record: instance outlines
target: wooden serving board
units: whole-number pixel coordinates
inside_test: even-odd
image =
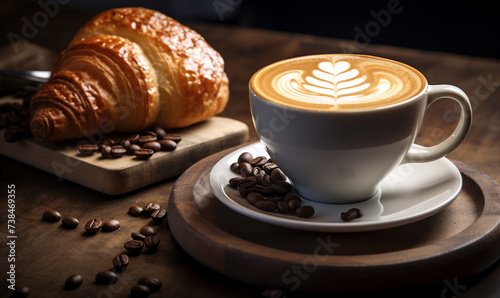
[[[258,285],[292,291],[346,292],[406,289],[427,286],[443,286],[443,280],[451,284],[482,271],[500,258],[500,186],[486,175],[460,162],[454,162],[463,176],[463,188],[455,201],[438,214],[417,222],[400,227],[377,231],[353,233],[330,233],[308,232],[282,228],[254,220],[229,209],[214,196],[209,185],[209,173],[215,163],[235,149],[229,149],[201,160],[185,172],[176,182],[169,199],[168,220],[171,232],[184,250],[197,260],[211,269],[238,280]]]
[[[55,144],[44,143],[32,138],[20,140],[14,143],[7,143],[1,136],[0,141],[0,154],[4,155],[52,174],[60,180],[69,180],[101,192],[112,195],[122,194],[181,174],[187,168],[202,158],[219,151],[245,142],[248,138],[248,126],[240,121],[222,117],[213,117],[208,120],[182,129],[169,130],[168,132],[182,135],[182,140],[173,152],[157,152],[149,159],[144,161],[128,155],[118,158],[102,158],[100,154],[96,154],[89,156],[82,156],[77,149],[79,141],[67,142]],[[0,132],[2,137],[3,131]]]

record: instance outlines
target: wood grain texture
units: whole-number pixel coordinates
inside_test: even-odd
[[[171,193],[168,218],[171,232],[182,247],[197,260],[218,272],[241,281],[263,286],[306,291],[338,292],[375,291],[423,286],[438,285],[444,280],[463,279],[478,273],[493,264],[500,256],[498,249],[500,241],[500,186],[484,174],[460,162],[455,162],[464,179],[464,186],[457,199],[443,211],[431,217],[409,225],[379,231],[358,233],[320,233],[296,231],[267,224],[248,218],[227,208],[211,192],[209,184],[209,174],[213,165],[231,151],[227,150],[202,160],[186,171],[177,181]]]
[[[171,152],[157,152],[150,159],[143,161],[128,155],[118,158],[102,158],[100,154],[94,154],[90,156],[82,156],[77,150],[79,142],[85,142],[85,139],[72,142],[56,143],[44,143],[32,138],[26,139],[13,143],[8,143],[0,137],[0,153],[9,157],[40,169],[56,176],[61,180],[69,180],[104,193],[113,195],[122,194],[179,175],[186,169],[200,159],[213,153],[245,142],[248,137],[248,127],[239,121],[221,117],[213,117],[206,121],[186,128],[169,130],[169,133],[176,133],[181,135],[183,139],[175,150]],[[104,137],[102,136],[91,136],[96,139]]]

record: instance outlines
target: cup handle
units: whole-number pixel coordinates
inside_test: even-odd
[[[444,141],[434,146],[428,147],[413,144],[405,156],[401,164],[408,163],[416,163],[429,162],[443,157],[457,148],[465,138],[470,128],[472,119],[472,111],[471,104],[467,96],[460,88],[450,85],[428,85],[428,100],[426,110],[431,104],[440,99],[447,98],[455,100],[460,106],[461,112],[459,121],[453,133]]]

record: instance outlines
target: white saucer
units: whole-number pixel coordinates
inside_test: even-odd
[[[323,204],[303,199],[302,205],[314,206],[315,214],[310,218],[301,218],[291,215],[261,211],[246,201],[246,199],[240,196],[237,190],[228,185],[228,180],[239,175],[230,171],[230,165],[237,160],[239,155],[243,152],[249,152],[254,156],[269,156],[263,144],[255,143],[233,152],[221,159],[212,169],[210,175],[210,185],[215,195],[220,201],[231,209],[244,215],[263,222],[283,227],[301,230],[324,232],[354,232],[379,230],[403,225],[421,220],[437,213],[451,203],[458,195],[462,186],[462,178],[459,171],[452,162],[445,158],[440,159],[433,162],[418,164],[408,164],[397,167],[381,184],[381,196],[356,204],[345,204],[341,205]],[[341,221],[340,214],[352,208],[359,208],[364,216],[348,222]]]

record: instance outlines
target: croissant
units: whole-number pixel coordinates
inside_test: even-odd
[[[159,12],[143,8],[119,8],[100,13],[80,29],[67,48],[57,58],[52,68],[52,75],[34,96],[30,102],[31,121],[30,125],[33,135],[38,139],[45,141],[57,141],[83,137],[91,133],[105,129],[120,132],[136,132],[152,126],[160,126],[164,128],[184,127],[207,119],[223,110],[227,103],[229,95],[228,80],[221,55],[210,46],[200,34]]]

